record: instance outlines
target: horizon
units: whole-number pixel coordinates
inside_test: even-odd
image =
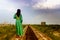
[[[28,24],[24,23],[26,24],[22,23],[24,25],[41,25],[41,23],[39,24],[34,23],[36,24],[30,24],[26,23]],[[49,24],[46,23],[45,25],[60,25],[60,24],[51,24],[53,23]],[[0,23],[1,24],[14,24],[15,26],[15,23]]]

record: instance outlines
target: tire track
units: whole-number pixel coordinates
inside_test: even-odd
[[[25,35],[26,35],[26,39],[24,40],[38,40],[31,28],[28,26],[28,28]]]

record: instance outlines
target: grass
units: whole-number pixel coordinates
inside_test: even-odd
[[[34,27],[48,36],[52,38],[52,40],[60,40],[60,35],[59,37],[54,35],[53,34],[54,31],[60,32],[60,25],[31,25]]]
[[[15,25],[9,25],[3,26],[4,25],[0,26],[0,40],[8,40],[13,37],[13,35],[17,34],[16,33],[16,29]],[[23,25],[23,29],[25,26],[26,25]]]
[[[58,37],[54,35],[53,34],[54,31],[60,32],[60,25],[31,25],[34,27],[45,34],[50,37],[54,40],[60,40],[60,37]],[[15,29],[16,31],[15,25],[9,25],[11,24],[4,26],[2,26],[4,25],[0,26],[0,40],[8,40],[13,37],[14,33],[15,35],[16,33]],[[25,26],[27,25],[23,25],[23,29]]]

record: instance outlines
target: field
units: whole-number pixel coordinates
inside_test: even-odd
[[[6,25],[0,25],[0,40],[8,40],[13,37],[13,35],[17,34],[16,33],[15,29],[16,31],[15,26],[16,25],[12,25],[8,24]],[[23,27],[24,29],[25,24]]]
[[[31,25],[31,26],[36,28],[38,31],[42,32],[53,39],[54,40],[60,40],[60,25]],[[16,33],[15,29],[16,31],[15,26],[16,25],[12,25],[8,24],[9,25],[0,25],[0,40],[8,40],[13,37],[13,35],[17,34]],[[23,25],[23,29],[25,26],[27,25]]]
[[[42,32],[48,36],[52,38],[52,40],[60,40],[60,25],[31,25],[34,27],[37,29],[38,29],[38,31]]]

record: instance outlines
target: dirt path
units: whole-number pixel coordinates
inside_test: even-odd
[[[18,40],[53,40],[51,38],[40,32],[31,26],[26,26],[23,31],[24,31],[23,37]],[[15,35],[9,40],[17,40],[16,37],[16,35]]]
[[[29,26],[28,28],[25,35],[26,35],[26,39],[24,40],[38,40],[34,33]]]

